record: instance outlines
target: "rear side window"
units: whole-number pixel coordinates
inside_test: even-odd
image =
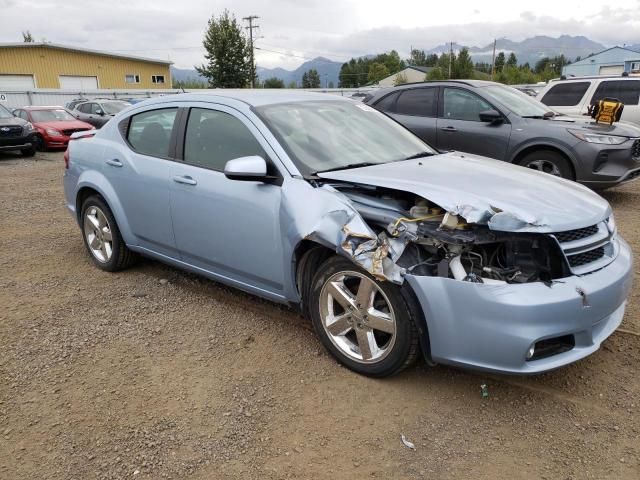
[[[554,85],[542,98],[541,102],[549,106],[577,106],[591,84],[588,82],[572,82],[570,83],[566,83]]]
[[[602,81],[597,88],[591,102],[594,103],[605,98],[614,98],[626,105],[638,105],[640,97],[640,80],[619,80],[613,81]]]
[[[394,112],[395,108],[396,100],[398,99],[399,93],[393,93],[384,97],[374,105],[376,109],[385,112]]]
[[[429,117],[435,117],[437,112],[436,108],[437,88],[419,88],[417,89],[410,89],[402,91],[396,105],[396,111],[398,114]]]
[[[149,111],[138,114],[131,117],[130,123],[127,135],[128,142],[135,151],[141,154],[158,157],[168,157],[171,134],[177,112],[177,108],[169,108]]]
[[[192,108],[190,112],[185,136],[184,161],[190,164],[207,168],[214,170],[223,171],[227,161],[240,157],[256,155],[266,159],[266,154],[254,136],[242,122],[231,114],[214,110]]]

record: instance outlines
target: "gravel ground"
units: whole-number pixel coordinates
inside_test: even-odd
[[[84,250],[79,230],[65,209],[61,185],[62,153],[47,153],[28,160],[0,153],[0,479],[247,478],[445,478],[640,479],[640,379],[636,373],[640,358],[638,288],[634,289],[623,326],[591,357],[561,370],[536,377],[501,377],[442,367],[428,368],[422,364],[388,380],[362,378],[337,365],[325,352],[306,321],[288,309],[149,260],[127,271],[111,274],[93,268]],[[640,251],[639,213],[640,182],[605,192],[614,209],[619,229],[636,252]],[[415,452],[401,444],[401,433],[416,446]],[[480,384],[488,384],[489,398],[481,398]]]

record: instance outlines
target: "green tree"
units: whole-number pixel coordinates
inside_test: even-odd
[[[287,88],[292,89],[298,88],[297,87],[297,82],[294,80],[291,80],[287,86]]]
[[[426,59],[425,66],[430,67],[435,67],[438,61],[438,55],[436,54],[429,54]]]
[[[412,49],[410,56],[406,61],[407,65],[420,66],[426,66],[427,61],[427,57],[424,50]]]
[[[436,66],[426,75],[425,80],[428,81],[440,80],[444,80],[448,74],[448,69],[446,74],[443,72],[440,66]]]
[[[376,83],[390,75],[389,74],[389,71],[386,65],[382,63],[372,63],[369,68],[368,75],[368,81],[372,83]]]
[[[452,73],[452,78],[467,79],[473,78],[474,74],[474,66],[469,53],[468,49],[465,47],[460,50],[455,61],[455,67]]]
[[[402,85],[408,83],[408,79],[406,75],[403,73],[397,73],[394,79],[394,86]]]
[[[275,77],[271,77],[264,80],[262,87],[265,88],[285,88],[285,85],[283,80],[279,78]]]
[[[23,42],[27,43],[31,43],[35,42],[35,41],[30,31],[28,30],[22,32],[23,40]]]
[[[507,60],[505,65],[509,67],[517,67],[518,63],[517,57],[516,57],[515,53],[511,52]]]
[[[304,73],[302,79],[302,88],[320,88],[321,84],[320,77],[316,69],[311,69]]]
[[[505,62],[505,56],[504,52],[499,52],[495,59],[494,67],[496,72],[500,72],[504,68]]]
[[[333,80],[332,82],[331,80],[328,84],[328,88],[332,89],[335,88]]]
[[[444,79],[455,78],[455,69],[456,57],[454,52],[451,56],[449,53],[443,53],[439,58],[436,66],[440,71],[443,76],[444,74]],[[448,75],[451,70],[451,77]]]
[[[250,84],[252,68],[249,44],[243,29],[234,16],[226,10],[218,17],[213,16],[209,19],[207,29],[204,36],[203,45],[206,51],[205,55],[206,63],[195,67],[198,72],[207,79],[209,86],[213,88],[244,88]]]

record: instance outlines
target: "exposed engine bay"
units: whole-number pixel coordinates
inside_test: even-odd
[[[388,245],[384,250],[395,264],[406,272],[415,275],[447,277],[462,281],[490,284],[541,282],[549,283],[556,279],[572,275],[559,245],[551,235],[537,233],[518,233],[494,231],[483,225],[467,223],[461,216],[450,213],[423,198],[411,193],[378,187],[347,184],[331,184],[335,188],[348,197],[357,211],[377,235],[380,243]]]

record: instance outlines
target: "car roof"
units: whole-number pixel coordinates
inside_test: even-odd
[[[146,101],[145,106],[176,101],[210,102],[222,99],[226,99],[238,101],[246,104],[250,106],[257,107],[274,104],[315,101],[338,101],[353,102],[352,100],[340,96],[317,92],[297,91],[292,89],[275,92],[271,90],[245,89],[217,89],[214,91],[199,93],[185,93],[171,94],[160,97],[155,97]]]
[[[549,81],[549,83],[562,83],[569,82],[597,80],[601,81],[608,80],[621,80],[625,81],[640,80],[640,76],[636,76],[628,75],[630,76],[614,75],[603,75],[601,76],[582,76],[578,77],[556,78]]]
[[[53,105],[55,106],[28,106],[20,107],[20,109],[32,111],[33,110],[45,110],[60,109],[64,110],[66,108],[62,106],[57,106]]]

